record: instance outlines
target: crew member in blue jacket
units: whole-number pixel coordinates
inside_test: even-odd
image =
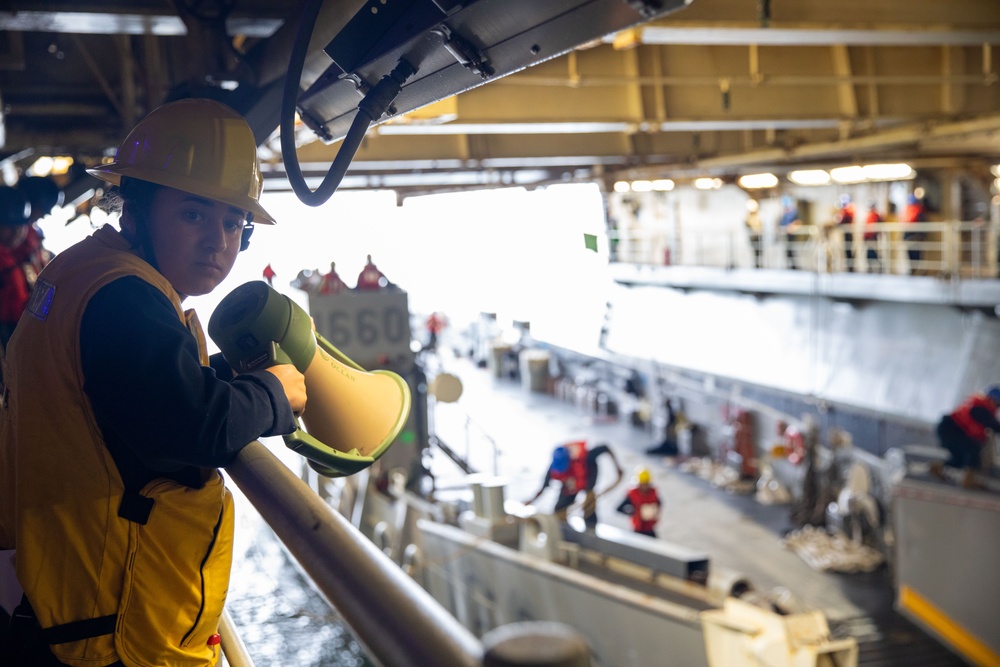
[[[553,451],[552,460],[539,491],[526,504],[532,504],[539,498],[552,481],[560,482],[559,494],[554,510],[557,517],[564,521],[570,507],[581,493],[585,494],[582,506],[586,526],[591,529],[597,526],[596,502],[597,494],[595,490],[599,470],[597,461],[600,456],[607,455],[615,465],[617,473],[617,480],[612,486],[616,485],[623,478],[623,470],[613,451],[605,444],[599,444],[589,450],[585,440],[577,440],[556,447]]]

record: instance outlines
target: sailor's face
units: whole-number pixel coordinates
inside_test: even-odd
[[[228,276],[239,252],[242,232],[247,212],[233,206],[170,188],[164,187],[157,190],[150,211],[149,232],[159,270],[166,277],[181,296],[200,296],[211,292]]]

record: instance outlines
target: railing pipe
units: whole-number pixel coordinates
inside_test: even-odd
[[[312,580],[353,630],[370,655],[386,667],[424,665],[473,667],[483,664],[483,645],[433,598],[345,519],[334,511],[260,443],[255,441],[243,449],[226,471],[275,532]]]
[[[228,610],[224,610],[220,625],[221,647],[229,667],[255,667],[253,660]]]

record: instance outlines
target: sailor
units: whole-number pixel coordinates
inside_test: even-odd
[[[5,347],[27,304],[30,292],[39,273],[52,257],[42,244],[42,238],[32,223],[38,212],[45,209],[41,205],[36,209],[31,204],[23,189],[0,186],[0,345]]]
[[[209,367],[204,334],[193,311],[181,308],[186,297],[210,294],[226,277],[249,240],[249,222],[275,223],[259,203],[262,181],[253,133],[241,115],[215,101],[191,99],[163,105],[143,118],[120,146],[115,161],[90,170],[91,174],[117,187],[117,196],[105,203],[121,212],[119,232],[108,224],[59,255],[40,273],[26,311],[7,348],[0,425],[0,549],[16,549],[16,575],[25,593],[11,620],[11,642],[0,662],[6,665],[136,666],[141,665],[213,666],[219,663],[219,626],[229,582],[234,525],[232,496],[217,468],[231,463],[241,448],[258,437],[291,433],[306,403],[304,377],[290,363],[236,376],[219,358]]]
[[[947,462],[935,462],[930,469],[931,473],[941,479],[945,479],[944,466],[965,470],[962,483],[964,488],[983,488],[983,484],[978,480],[977,473],[981,466],[981,450],[990,440],[990,431],[994,434],[1000,433],[1000,422],[997,418],[997,411],[1000,406],[1000,384],[989,388],[986,393],[976,393],[971,395],[954,411],[942,417],[938,424],[936,431],[940,444],[949,451],[950,456]]]
[[[372,261],[372,256],[368,254],[366,264],[361,271],[357,280],[356,289],[361,290],[378,290],[389,286],[389,282],[385,276],[376,266]]]
[[[531,505],[539,498],[552,481],[560,482],[559,494],[554,511],[559,520],[565,520],[569,509],[580,493],[586,494],[582,506],[586,526],[591,529],[597,526],[596,503],[597,495],[602,495],[620,482],[623,476],[623,470],[613,451],[605,444],[600,444],[588,450],[586,440],[575,440],[559,446],[553,450],[552,460],[539,491],[526,504]],[[598,458],[605,454],[613,461],[617,472],[617,480],[600,494],[595,492],[598,475]]]
[[[651,473],[647,468],[641,468],[638,472],[636,478],[636,484],[627,491],[625,497],[618,507],[618,511],[631,516],[632,527],[635,532],[652,537],[656,537],[655,529],[660,517],[661,502],[657,490],[652,484]]]
[[[348,287],[345,282],[341,279],[336,270],[335,262],[331,261],[329,273],[322,276],[319,288],[319,294],[325,295],[332,294],[339,294],[348,291]]]
[[[269,286],[273,286],[273,280],[277,275],[269,262],[262,271],[262,276],[267,282]]]
[[[425,323],[426,328],[428,332],[428,343],[425,349],[436,350],[436,347],[439,335],[447,325],[447,318],[441,313],[435,311],[430,314]]]

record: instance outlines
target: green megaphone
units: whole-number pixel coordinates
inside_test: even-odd
[[[262,281],[252,281],[239,286],[223,299],[210,318],[208,332],[228,363],[239,372],[249,372],[280,363],[292,363],[305,376],[308,404],[300,422],[306,427],[284,437],[286,445],[306,458],[317,472],[330,477],[350,475],[369,466],[386,452],[404,426],[410,411],[411,397],[408,385],[399,375],[387,370],[366,371],[313,330],[312,320],[300,306]]]

